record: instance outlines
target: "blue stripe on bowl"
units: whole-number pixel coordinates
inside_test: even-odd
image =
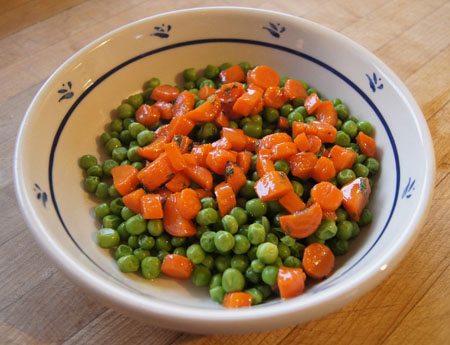
[[[392,217],[398,200],[400,180],[400,167],[398,153],[394,138],[384,118],[379,110],[371,100],[359,87],[343,74],[327,64],[313,57],[301,52],[282,46],[270,43],[252,40],[225,38],[218,38],[216,39],[210,39],[186,41],[158,48],[136,56],[120,64],[109,71],[99,78],[78,97],[68,111],[61,122],[55,135],[51,149],[49,160],[49,179],[50,193],[54,208],[63,227],[70,238],[81,252],[95,265],[106,274],[129,289],[134,291],[142,295],[152,296],[142,292],[114,277],[92,259],[80,246],[76,241],[65,224],[56,201],[53,183],[53,166],[55,154],[60,137],[67,122],[76,108],[90,92],[96,88],[101,83],[116,72],[130,64],[146,57],[165,51],[191,45],[195,45],[211,43],[234,43],[255,45],[262,46],[286,52],[297,56],[312,62],[327,70],[337,76],[357,92],[373,110],[382,124],[388,136],[394,154],[396,173],[396,183],[394,199],[389,216],[382,230],[377,238],[371,246],[353,265],[343,272],[327,280],[313,288],[310,292],[315,293],[333,285],[365,258],[380,240],[384,233]]]

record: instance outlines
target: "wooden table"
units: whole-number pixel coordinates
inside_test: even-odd
[[[12,172],[13,152],[17,130],[28,105],[42,84],[58,66],[83,46],[112,29],[138,19],[169,10],[212,5],[211,1],[201,0],[170,1],[120,0],[1,0],[0,5],[0,138],[1,165],[0,176],[2,224],[0,235],[0,344],[131,344],[136,343],[157,344],[369,344],[450,344],[450,338],[450,227],[450,0],[376,0],[363,2],[356,0],[332,1],[328,0],[278,1],[224,0],[219,5],[257,6],[301,16],[333,28],[362,44],[387,63],[406,84],[423,110],[433,137],[436,153],[436,191],[430,213],[417,241],[410,252],[392,275],[372,291],[355,302],[330,315],[305,324],[264,333],[232,336],[204,336],[187,334],[156,328],[122,315],[97,303],[66,279],[38,247],[26,225],[16,203]]]

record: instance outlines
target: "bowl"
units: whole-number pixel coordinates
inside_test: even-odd
[[[325,27],[300,18],[275,12],[248,8],[219,7],[184,10],[158,15],[129,24],[103,36],[75,54],[53,73],[37,94],[26,112],[18,135],[15,153],[15,182],[18,199],[26,220],[37,241],[55,264],[74,282],[98,300],[124,313],[166,328],[197,333],[229,333],[262,331],[302,323],[334,311],[351,302],[377,285],[391,272],[408,251],[423,224],[433,188],[434,154],[428,128],[420,109],[407,89],[395,74],[375,56],[351,40]],[[300,296],[288,300],[274,299],[267,303],[246,309],[226,310],[209,298],[208,289],[197,288],[189,281],[177,281],[165,278],[149,281],[133,274],[122,274],[109,250],[97,247],[95,235],[99,225],[92,210],[98,203],[82,189],[83,173],[77,164],[78,158],[87,152],[105,158],[98,138],[111,120],[112,110],[128,96],[141,91],[144,82],[155,75],[166,83],[180,82],[178,73],[188,67],[203,68],[208,64],[220,64],[226,61],[234,62],[249,61],[254,65],[267,64],[283,75],[305,80],[329,99],[340,97],[348,106],[352,114],[373,124],[377,143],[377,158],[382,164],[370,202],[374,220],[351,245],[349,253],[337,259],[335,271],[329,278],[311,286]]]

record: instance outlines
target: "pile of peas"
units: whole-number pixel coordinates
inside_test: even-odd
[[[165,232],[162,220],[146,220],[125,206],[120,195],[111,182],[111,170],[118,165],[132,165],[139,170],[144,167],[144,160],[137,154],[137,148],[147,145],[154,140],[154,131],[169,121],[162,120],[149,128],[135,121],[135,112],[144,103],[151,105],[155,103],[150,97],[153,89],[161,83],[157,77],[146,82],[144,92],[129,96],[127,100],[116,109],[117,117],[111,121],[109,131],[102,134],[100,138],[106,152],[111,157],[100,164],[93,155],[83,155],[78,162],[87,174],[84,184],[87,191],[95,194],[101,202],[95,209],[95,216],[101,220],[103,226],[97,233],[97,242],[101,248],[114,248],[118,267],[123,272],[140,272],[144,278],[153,279],[159,276],[161,263],[166,255],[172,253],[187,256],[195,266],[191,279],[195,286],[209,287],[211,299],[221,303],[226,292],[244,291],[253,295],[253,304],[259,304],[274,293],[270,286],[276,284],[278,268],[283,265],[289,267],[301,267],[303,252],[307,245],[316,242],[328,245],[335,255],[342,255],[348,252],[349,241],[360,233],[360,227],[367,225],[373,220],[369,209],[364,209],[358,222],[350,220],[344,208],[336,209],[337,221],[324,219],[316,232],[307,238],[299,240],[285,234],[280,226],[279,217],[287,213],[278,201],[264,202],[257,197],[254,186],[259,177],[256,171],[256,156],[254,154],[246,182],[237,195],[237,206],[227,215],[220,219],[215,198],[207,197],[201,200],[202,207],[196,218],[198,234],[191,237],[174,237]],[[340,171],[330,182],[340,187],[358,177],[368,177],[371,187],[380,165],[376,158],[368,158],[361,152],[355,138],[360,130],[369,136],[372,132],[372,125],[367,121],[359,121],[339,98],[331,100],[338,114],[336,144],[359,153],[352,168]],[[308,123],[317,119],[307,114],[303,97],[287,102],[279,109],[265,107],[260,114],[229,122],[229,128],[242,128],[246,135],[256,138],[283,131],[276,126],[279,116],[287,117],[290,127],[295,120]],[[219,66],[207,65],[201,78],[197,69],[189,68],[183,71],[185,82],[183,86],[176,86],[181,90],[188,90],[196,95],[196,108],[204,102],[197,97],[198,90],[207,85],[216,88],[220,87],[219,72],[231,66],[230,62]],[[213,123],[205,123],[195,127],[189,136],[197,143],[208,143],[219,139],[220,129]],[[305,180],[289,175],[296,193],[306,204],[310,197],[309,192],[316,182],[311,179]],[[276,170],[290,174],[290,164],[283,159],[274,163]],[[308,94],[320,92],[301,81]],[[245,73],[253,67],[244,61],[241,65]],[[223,176],[214,175],[215,183],[221,183]],[[330,149],[335,144],[325,144],[322,148]],[[281,88],[288,78],[282,78],[280,83]],[[192,183],[190,188],[200,188]]]

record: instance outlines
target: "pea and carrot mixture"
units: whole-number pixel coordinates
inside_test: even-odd
[[[320,280],[332,274],[336,255],[345,255],[352,239],[360,233],[360,227],[372,222],[372,214],[366,206],[371,192],[373,178],[379,170],[371,124],[366,121],[358,121],[340,99],[327,100],[305,82],[286,77],[281,79],[277,72],[268,66],[261,65],[254,67],[245,62],[235,65],[207,66],[202,77],[193,67],[183,71],[184,86],[161,85],[156,77],[148,81],[143,92],[132,96],[117,108],[117,116],[110,124],[110,130],[99,137],[109,158],[100,164],[93,155],[83,155],[78,162],[86,171],[85,189],[104,201],[94,209],[103,226],[97,233],[97,244],[103,248],[114,248],[118,267],[123,272],[139,272],[144,278],[153,279],[162,274],[177,279],[191,279],[194,285],[208,288],[212,299],[230,309],[260,304],[272,295],[289,298],[300,295],[308,281]]]

